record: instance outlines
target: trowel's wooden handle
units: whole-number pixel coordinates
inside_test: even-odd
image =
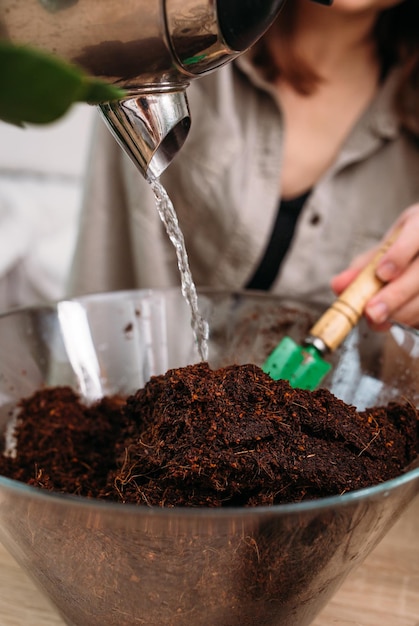
[[[369,299],[379,291],[384,283],[376,275],[376,268],[380,259],[398,236],[400,230],[396,229],[392,234],[383,244],[370,263],[365,267],[327,310],[309,331],[310,336],[321,339],[327,348],[332,351],[340,345],[352,329],[358,322]]]

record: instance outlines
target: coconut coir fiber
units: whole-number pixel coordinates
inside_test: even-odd
[[[92,405],[84,404],[73,390],[67,387],[41,389],[32,396],[21,400],[16,430],[16,446],[13,455],[0,455],[0,474],[49,490],[153,506],[251,506],[299,501],[338,494],[376,484],[401,474],[419,454],[419,420],[417,411],[412,405],[395,403],[358,412],[323,388],[313,392],[293,389],[284,381],[274,381],[255,365],[234,365],[212,371],[205,362],[167,372],[152,378],[144,387],[128,398],[106,397]]]

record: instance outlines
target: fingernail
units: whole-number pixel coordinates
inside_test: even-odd
[[[366,307],[366,313],[370,320],[376,324],[380,324],[387,321],[389,313],[388,308],[386,304],[382,302],[378,302],[373,304]]]
[[[377,267],[376,273],[379,279],[385,282],[387,282],[396,276],[397,272],[397,268],[395,264],[391,261],[387,261]]]

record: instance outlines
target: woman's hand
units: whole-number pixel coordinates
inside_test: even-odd
[[[384,330],[388,328],[390,321],[394,320],[411,326],[419,328],[419,203],[410,207],[404,211],[386,235],[385,240],[396,229],[400,229],[397,238],[380,260],[377,269],[377,276],[386,283],[380,291],[370,299],[365,308],[365,314],[372,326],[377,330]],[[348,268],[332,279],[331,286],[338,295],[348,286],[359,272],[372,259],[378,248],[374,248],[363,254],[356,257]]]

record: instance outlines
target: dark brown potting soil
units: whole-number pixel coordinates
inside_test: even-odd
[[[106,397],[92,405],[84,404],[73,390],[67,387],[45,388],[20,401],[14,454],[0,455],[0,474],[49,490],[151,506],[251,506],[298,501],[338,494],[376,484],[401,474],[419,454],[419,413],[411,404],[391,404],[358,412],[323,388],[313,392],[291,388],[286,381],[274,381],[255,365],[234,365],[212,371],[205,362],[154,376],[144,387],[128,398]]]

